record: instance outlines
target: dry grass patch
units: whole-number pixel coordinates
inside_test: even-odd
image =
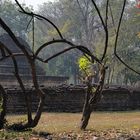
[[[101,130],[114,129],[112,128],[119,129],[124,129],[130,131],[128,130],[139,129],[140,127],[140,113],[139,111],[135,112],[137,111],[133,112],[98,112],[92,113],[89,124],[87,128],[87,129],[92,130]],[[79,131],[79,124],[81,117],[81,113],[43,113],[40,121],[38,125],[34,130],[39,131],[46,131],[52,133],[56,133],[74,131]],[[26,117],[25,115],[10,115],[6,117],[8,121],[13,123],[19,121],[25,121]]]

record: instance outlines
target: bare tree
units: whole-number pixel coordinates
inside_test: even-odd
[[[11,57],[11,58],[13,62],[15,71],[15,75],[17,78],[17,79],[21,85],[21,88],[23,84],[21,78],[20,79],[18,69],[17,62],[14,55],[22,55],[20,54],[12,54],[12,52],[1,42],[0,41],[0,46],[2,57],[0,60],[1,61],[2,61],[10,57]],[[2,85],[0,85],[0,90],[1,94],[0,92],[2,99],[2,107],[1,105],[2,110],[0,116],[0,128],[3,128],[5,121],[6,109],[7,97],[6,92]],[[6,55],[7,54],[9,55]]]
[[[45,43],[41,46],[39,48],[36,52],[29,52],[25,49],[26,47],[18,41],[18,40],[14,34],[4,21],[0,18],[0,24],[2,28],[6,31],[17,46],[21,51],[23,56],[25,56],[27,59],[30,66],[31,70],[33,85],[35,89],[35,91],[39,97],[40,101],[38,105],[38,106],[35,117],[33,119],[32,114],[32,112],[29,99],[25,92],[25,90],[26,90],[22,81],[18,73],[18,67],[16,61],[14,57],[16,55],[20,55],[22,54],[14,54],[5,46],[1,42],[1,47],[3,51],[3,48],[7,50],[6,51],[10,54],[7,56],[5,56],[1,59],[4,59],[10,57],[13,59],[15,70],[15,75],[19,83],[21,88],[25,94],[26,98],[27,107],[28,113],[27,112],[28,118],[28,122],[25,124],[20,124],[14,125],[14,129],[20,130],[32,127],[35,127],[38,123],[41,116],[42,111],[44,103],[45,97],[45,96],[44,92],[40,89],[37,78],[36,72],[36,68],[35,61],[38,60],[44,63],[46,63],[50,60],[56,57],[61,54],[73,49],[77,49],[86,54],[90,56],[92,60],[99,61],[86,47],[82,46],[78,46],[69,41],[64,39],[56,25],[46,18],[40,15],[35,14],[31,12],[31,13],[25,11],[22,7],[17,0],[16,1],[16,2],[20,8],[22,13],[26,14],[32,17],[33,18],[35,17],[39,19],[42,19],[48,22],[55,28],[58,33],[60,37],[60,39],[53,40]],[[47,46],[56,43],[64,43],[70,46],[71,47],[67,48],[60,52],[44,60],[41,58],[39,58],[38,54]]]
[[[42,45],[35,51],[28,52],[23,44],[20,43],[14,34],[4,21],[0,18],[0,25],[9,35],[15,43],[20,50],[21,50],[22,54],[14,54],[10,52],[7,47],[2,44],[0,44],[0,48],[3,55],[2,59],[9,57],[13,60],[14,65],[15,69],[15,75],[19,83],[21,88],[25,94],[26,99],[27,109],[28,122],[25,124],[15,125],[15,129],[19,130],[22,129],[30,128],[35,127],[38,123],[40,119],[42,112],[44,104],[45,98],[45,93],[40,89],[39,84],[37,78],[36,69],[36,65],[35,63],[37,59],[43,63],[47,63],[52,59],[64,53],[73,49],[76,49],[83,53],[86,57],[87,55],[92,64],[93,62],[93,65],[95,61],[99,66],[99,80],[94,92],[93,92],[92,88],[91,77],[87,77],[87,89],[84,107],[83,109],[83,113],[81,121],[81,125],[80,127],[81,129],[85,129],[88,124],[89,119],[94,106],[98,103],[101,98],[102,91],[104,84],[105,75],[107,67],[105,64],[105,58],[108,47],[108,18],[109,0],[106,1],[106,13],[105,20],[103,20],[103,18],[94,0],[91,0],[91,1],[97,12],[101,21],[103,28],[105,32],[105,41],[103,49],[104,51],[101,59],[97,58],[87,47],[80,45],[76,45],[70,41],[66,40],[62,35],[58,28],[55,24],[45,17],[34,13],[25,11],[22,6],[21,6],[17,0],[15,0],[20,9],[20,12],[29,16],[31,16],[31,23],[32,19],[34,23],[34,18],[45,21],[51,24],[57,32],[60,38],[61,39],[55,39],[55,37],[52,41],[48,41]],[[31,70],[32,78],[33,85],[35,89],[35,93],[36,93],[40,100],[38,104],[38,107],[34,119],[32,115],[31,105],[28,97],[26,94],[25,90],[26,90],[18,72],[18,67],[15,58],[13,58],[17,55],[22,55],[26,57],[30,66]],[[39,57],[39,53],[45,48],[49,46],[50,45],[55,44],[58,43],[62,43],[70,46],[48,58],[44,59]],[[126,66],[135,72],[137,72],[134,70],[122,61],[119,57],[116,52],[118,36],[124,10],[126,2],[126,0],[124,0],[120,18],[119,21],[118,27],[116,33],[116,35],[114,51],[115,56]],[[7,57],[3,52],[3,48],[7,51],[9,55]],[[3,89],[3,95],[5,95],[5,91]],[[136,73],[140,74],[139,72]]]
[[[93,111],[93,106],[94,108],[99,101],[100,101],[102,93],[102,91],[104,84],[105,75],[107,67],[106,65],[105,67],[105,59],[108,47],[108,42],[109,38],[108,31],[109,30],[108,25],[108,18],[109,8],[111,13],[112,19],[112,23],[114,23],[113,17],[111,9],[109,2],[109,0],[106,0],[106,15],[104,21],[99,9],[96,4],[94,0],[91,0],[97,12],[102,24],[103,28],[105,32],[105,41],[103,50],[104,50],[102,57],[99,64],[100,64],[99,69],[99,80],[97,86],[95,87],[96,89],[97,90],[93,91],[92,81],[91,80],[90,75],[87,81],[87,91],[86,93],[84,106],[83,110],[83,114],[82,116],[80,128],[83,130],[87,127],[89,119],[90,119],[91,112]],[[140,75],[140,72],[138,72],[125,63],[118,55],[117,52],[117,45],[119,33],[120,28],[123,15],[125,9],[126,1],[126,0],[123,1],[123,6],[122,6],[120,18],[118,24],[117,30],[115,30],[116,36],[116,38],[114,42],[114,54],[120,62],[126,66],[127,68]]]

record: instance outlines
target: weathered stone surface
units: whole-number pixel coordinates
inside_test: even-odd
[[[0,84],[4,86],[5,87],[12,87],[12,88],[19,85],[16,78],[15,79],[14,71],[15,73],[13,62],[11,58],[10,57],[6,59],[5,59],[2,61],[0,61]],[[15,56],[16,61],[17,61],[19,73],[21,78],[23,81],[25,86],[32,87],[32,80],[31,73],[31,69],[26,57],[24,56]],[[39,84],[43,86],[49,85],[49,86],[53,84],[54,85],[61,84],[67,81],[68,79],[68,77],[56,76],[46,76],[44,69],[37,63],[36,66],[36,70],[38,78]],[[22,53],[22,52],[14,42],[9,35],[5,33],[6,34],[0,35],[0,42],[1,42],[13,53]],[[17,37],[17,38],[21,44],[23,44],[27,52],[28,50],[29,54],[31,53],[31,49],[29,45],[25,40],[20,37]],[[2,54],[0,50],[0,58],[2,58]],[[6,55],[8,55],[8,53],[4,49]]]
[[[46,88],[44,90],[46,94],[45,102],[44,111],[53,112],[81,112],[84,103],[85,91],[83,88],[64,88],[57,90]],[[101,100],[94,108],[94,110],[113,111],[131,110],[140,109],[140,91],[134,90],[130,92],[128,89],[120,88],[121,89],[115,88],[117,89],[107,89],[103,90],[103,96]],[[21,90],[16,89],[14,90],[7,90],[8,97],[8,101],[7,106],[8,104],[8,112],[13,113],[18,113],[16,112],[25,113],[26,111],[26,106],[24,98],[25,98]],[[33,106],[32,107],[33,111],[35,111],[39,100],[34,92],[30,89],[26,91],[28,95],[31,95],[32,103]]]

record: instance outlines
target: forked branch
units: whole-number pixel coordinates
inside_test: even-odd
[[[121,63],[126,66],[126,67],[139,75],[140,75],[140,72],[139,72],[135,70],[127,64],[121,59],[117,53],[117,46],[119,34],[121,24],[123,15],[125,9],[126,1],[128,0],[124,0],[122,9],[121,14],[118,25],[116,33],[116,36],[114,48],[114,54]],[[112,19],[113,19],[113,18],[112,17]],[[114,21],[113,22],[114,24]]]
[[[62,40],[63,38],[63,37],[57,26],[50,20],[47,18],[41,15],[33,13],[34,12],[28,12],[24,10],[24,9],[18,1],[19,0],[15,0],[16,3],[19,7],[21,11],[20,12],[27,15],[32,17],[36,17],[38,19],[42,19],[48,22],[49,23],[55,28],[59,35]]]
[[[106,14],[105,21],[104,21],[100,11],[94,0],[91,0],[97,12],[100,19],[105,32],[105,44],[103,54],[101,60],[102,61],[103,61],[106,55],[108,47],[108,25],[107,27],[108,14],[109,0],[107,0],[106,7]]]

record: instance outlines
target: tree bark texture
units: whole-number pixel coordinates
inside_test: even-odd
[[[87,90],[86,94],[85,101],[83,109],[83,113],[81,121],[80,128],[81,130],[85,130],[88,124],[90,118],[91,112],[92,114],[93,106],[95,105],[100,101],[102,94],[102,90],[103,88],[105,75],[106,67],[102,66],[100,70],[100,74],[99,74],[100,76],[98,84],[95,91],[93,93],[92,78],[93,77],[88,77],[87,80]]]
[[[83,113],[80,125],[80,129],[83,130],[85,130],[86,126],[87,127],[89,119],[90,119],[90,114],[91,116],[92,109],[89,103],[89,101],[91,97],[92,85],[91,86],[92,79],[88,79],[90,78],[88,76],[87,87],[87,93],[86,91],[85,101],[83,109]]]

